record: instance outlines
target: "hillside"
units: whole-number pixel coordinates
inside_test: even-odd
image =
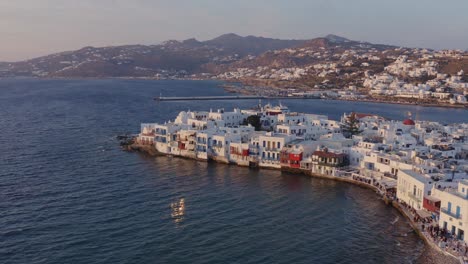
[[[242,89],[235,88],[234,92],[273,94],[291,90],[302,92],[321,91],[329,91],[340,92],[341,97],[361,98],[361,96],[387,100],[394,96],[412,100],[423,100],[432,102],[438,98],[443,101],[456,100],[462,103],[468,87],[468,52],[456,50],[437,51],[420,48],[407,48],[350,40],[340,36],[333,35],[307,40],[284,40],[251,36],[244,37],[230,33],[205,41],[199,41],[194,38],[181,41],[171,40],[158,45],[135,45],[100,47],[85,47],[79,50],[58,53],[25,61],[10,63],[0,63],[0,77],[23,76],[53,78],[104,78],[111,77],[165,79],[191,78],[196,79],[215,79],[239,82],[250,88]],[[268,87],[261,90],[255,87]]]
[[[226,34],[210,40],[201,42],[195,39],[189,39],[182,41],[171,40],[158,45],[134,45],[103,47],[99,48],[91,47],[85,47],[79,50],[58,53],[25,61],[10,63],[4,66],[0,65],[0,76],[26,76],[49,77],[147,77],[164,76],[170,74],[177,76],[183,76],[189,73],[199,73],[203,65],[210,63],[217,65],[227,64],[249,55],[255,56],[272,49],[282,49],[305,42],[300,40],[283,40],[251,36],[243,37],[233,34]]]

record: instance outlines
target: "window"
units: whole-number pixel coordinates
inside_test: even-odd
[[[451,202],[448,202],[448,207],[447,210],[449,214],[451,211],[451,206],[452,206]]]
[[[464,240],[464,231],[460,229],[458,229],[458,239],[463,240]]]
[[[280,146],[280,142],[277,142],[277,147],[279,150]]]

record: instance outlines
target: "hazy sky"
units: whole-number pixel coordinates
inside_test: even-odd
[[[282,0],[170,0],[166,1],[150,0],[0,0],[0,61],[12,61],[25,59],[60,51],[77,49],[86,46],[100,46],[130,44],[154,44],[169,39],[184,39],[194,37],[200,40],[206,40],[222,34],[232,32],[242,35],[255,35],[267,37],[304,39],[322,36],[331,33],[357,40],[414,47],[445,48],[468,49],[468,0]]]

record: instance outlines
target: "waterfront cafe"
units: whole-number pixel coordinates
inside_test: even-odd
[[[429,212],[423,209],[419,209],[421,210],[416,210],[416,213],[419,218],[422,219],[430,220],[432,218],[432,214]]]
[[[423,208],[431,212],[438,213],[440,212],[441,201],[439,198],[432,196],[424,196],[423,201]]]

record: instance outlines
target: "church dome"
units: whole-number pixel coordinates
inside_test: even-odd
[[[410,119],[407,119],[403,121],[403,123],[404,125],[413,126],[415,125],[415,122],[414,121]]]

